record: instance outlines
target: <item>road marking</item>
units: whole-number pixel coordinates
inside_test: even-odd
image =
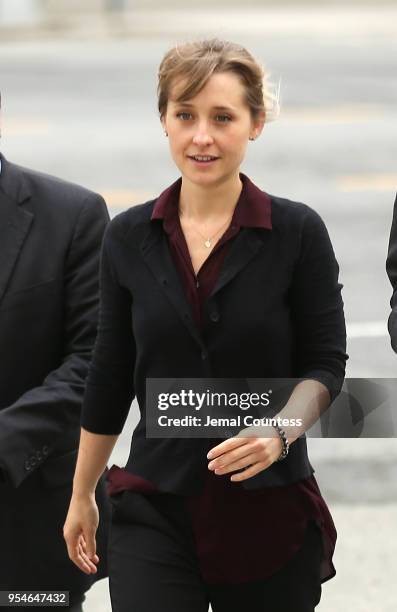
[[[397,191],[397,174],[391,173],[379,173],[377,174],[358,174],[341,176],[337,177],[337,183],[339,190],[347,192],[368,191]]]
[[[158,196],[150,192],[142,190],[115,189],[113,190],[99,190],[99,191],[105,200],[109,208],[121,208],[126,209],[138,204],[143,203]]]
[[[375,338],[388,337],[389,335],[387,327],[387,321],[369,321],[367,322],[360,322],[347,324],[347,335],[349,339],[364,338]]]
[[[2,131],[3,136],[11,136],[43,134],[48,134],[51,130],[51,126],[50,122],[44,120],[26,119],[13,119],[5,118],[4,121]]]
[[[279,120],[281,122],[296,124],[332,124],[350,124],[361,123],[373,120],[377,120],[384,117],[388,109],[386,105],[358,104],[347,104],[343,105],[339,105],[304,107],[287,107],[281,106],[281,110]]]

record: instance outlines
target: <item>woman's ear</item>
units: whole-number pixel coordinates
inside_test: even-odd
[[[164,114],[160,119],[163,131],[165,132],[163,133],[167,133],[167,130],[165,117]]]
[[[258,115],[252,122],[251,136],[252,136],[254,140],[258,138],[262,131],[264,127],[266,118],[266,114],[265,111],[261,111]]]

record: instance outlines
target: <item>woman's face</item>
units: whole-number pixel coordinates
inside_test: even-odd
[[[253,122],[250,111],[244,99],[244,88],[236,73],[214,73],[201,91],[187,102],[174,102],[181,82],[176,82],[171,89],[166,113],[162,120],[163,127],[168,134],[171,154],[182,175],[193,183],[205,186],[219,184],[238,175],[239,169],[244,157],[249,137],[257,137],[263,128],[264,116]],[[202,156],[211,158],[203,161]]]

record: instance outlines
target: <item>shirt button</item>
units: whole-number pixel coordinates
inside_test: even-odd
[[[214,311],[210,313],[210,320],[213,322],[218,322],[220,318],[219,312],[215,311]]]

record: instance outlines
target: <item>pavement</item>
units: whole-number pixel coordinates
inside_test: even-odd
[[[369,36],[390,35],[394,33],[397,14],[397,8],[393,2],[386,2],[374,5],[368,4],[325,4],[305,3],[298,6],[284,3],[261,5],[254,3],[250,6],[241,8],[241,3],[226,7],[220,3],[212,7],[196,5],[188,8],[156,2],[146,9],[146,4],[140,4],[133,10],[111,13],[103,11],[54,10],[43,13],[36,21],[24,23],[0,22],[0,29],[2,40],[42,39],[54,37],[91,39],[113,37],[156,37],[173,36],[182,37],[217,36],[223,37],[244,35],[249,31],[253,36],[264,35],[292,35],[297,33],[312,38],[331,37],[336,33],[340,36]]]
[[[397,503],[381,505],[359,504],[354,506],[343,504],[332,504],[332,513],[338,534],[338,538],[334,558],[336,577],[322,585],[322,600],[315,610],[319,612],[337,612],[344,610],[351,612],[395,612],[397,608],[396,562],[397,552],[397,538],[395,537],[397,520]],[[93,586],[87,595],[84,612],[111,612],[111,608],[107,580],[103,580]]]

